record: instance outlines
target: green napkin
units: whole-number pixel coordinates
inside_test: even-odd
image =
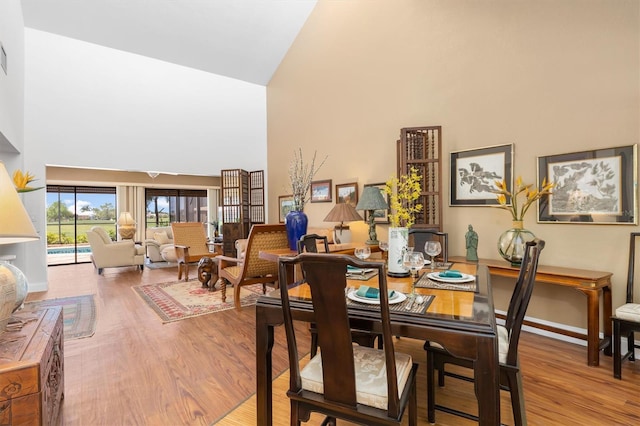
[[[356,295],[363,298],[371,298],[378,299],[379,297],[379,289],[377,288],[370,287],[365,285],[361,285],[358,290],[357,289]],[[389,290],[389,298],[393,297],[395,293],[393,290]]]
[[[438,273],[440,274],[438,275],[443,278],[462,278],[463,276],[464,275],[460,272],[456,270],[449,270]]]

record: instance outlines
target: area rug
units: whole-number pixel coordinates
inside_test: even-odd
[[[228,286],[226,292],[226,301],[222,303],[220,290],[210,291],[202,286],[199,280],[195,279],[187,282],[181,281],[157,284],[150,284],[134,286],[134,290],[160,317],[164,323],[171,322],[226,310],[234,308],[233,297],[233,287]],[[241,307],[252,306],[262,293],[262,283],[241,287]]]
[[[31,311],[43,308],[62,306],[63,310],[64,341],[83,338],[90,337],[95,333],[96,321],[96,308],[94,295],[83,295],[81,296],[67,297],[54,299],[26,302],[23,309]]]

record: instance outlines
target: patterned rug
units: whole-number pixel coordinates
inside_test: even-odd
[[[95,333],[96,321],[96,308],[94,295],[77,296],[37,301],[25,302],[23,311],[30,311],[48,307],[58,306],[62,306],[63,310],[64,341],[83,338],[90,337]]]
[[[233,297],[233,287],[227,286],[225,303],[221,299],[221,292],[218,285],[216,290],[212,292],[202,286],[199,280],[195,279],[187,282],[181,281],[157,284],[149,284],[136,286],[132,289],[156,312],[165,323],[222,311],[234,308]],[[241,287],[241,307],[254,305],[259,296],[262,295],[262,283]]]

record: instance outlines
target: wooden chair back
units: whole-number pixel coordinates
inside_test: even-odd
[[[442,232],[435,229],[423,228],[411,228],[409,231],[409,245],[414,247],[414,251],[424,252],[425,242],[433,240],[440,241],[442,249],[441,254],[436,258],[442,259],[443,262],[448,262],[448,233]]]
[[[507,329],[509,337],[509,346],[506,363],[507,365],[516,366],[518,361],[517,349],[520,335],[524,319],[533,291],[540,253],[544,249],[545,241],[536,238],[532,241],[526,243],[525,251],[520,270],[509,305],[505,321],[505,328]]]
[[[305,252],[314,253],[318,252],[317,246],[318,242],[322,242],[325,250],[325,253],[329,253],[328,239],[327,236],[321,236],[317,234],[307,234],[303,235],[297,243],[297,249],[299,254]]]
[[[352,410],[359,416],[357,407],[353,345],[345,292],[347,284],[346,275],[347,265],[363,268],[372,268],[378,271],[380,295],[380,325],[386,362],[387,388],[389,399],[386,415],[390,418],[398,419],[401,412],[401,400],[398,396],[397,374],[395,361],[394,342],[390,322],[386,271],[383,263],[361,261],[351,256],[319,253],[304,253],[292,258],[281,258],[279,264],[280,283],[281,295],[290,366],[290,395],[303,395],[296,339],[287,288],[288,274],[299,264],[306,276],[312,296],[313,314],[321,350],[324,391],[322,395],[315,394],[314,398],[321,399],[320,405],[325,404],[328,408],[337,406]],[[403,398],[409,398],[404,391]],[[371,424],[361,420],[361,424]]]
[[[241,275],[242,279],[249,277],[258,277],[270,275],[277,276],[278,272],[278,267],[277,263],[267,260],[261,259],[259,256],[260,251],[274,249],[288,248],[288,242],[286,232],[286,228],[284,224],[271,225],[267,224],[257,224],[252,226],[248,238],[247,247],[242,265],[243,270]]]
[[[634,303],[634,295],[635,267],[637,238],[640,237],[640,232],[631,232],[630,235],[630,246],[629,250],[628,271],[627,276],[626,299],[626,303]]]
[[[207,244],[207,236],[203,223],[197,222],[176,222],[171,224],[175,246],[183,246],[188,247],[188,257],[184,259],[187,262],[193,262],[197,261],[204,256],[210,255],[209,248]]]

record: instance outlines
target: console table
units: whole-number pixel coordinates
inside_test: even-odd
[[[531,321],[525,321],[524,324],[534,327],[580,339],[587,340],[587,350],[588,366],[599,366],[599,351],[604,349],[606,355],[611,355],[611,347],[612,325],[610,318],[612,314],[611,280],[612,272],[587,270],[541,265],[539,263],[536,276],[536,281],[573,288],[583,293],[587,298],[587,335],[573,332]],[[517,279],[519,272],[519,267],[512,266],[504,260],[484,259],[479,259],[479,263],[487,265],[492,275]],[[599,309],[601,297],[603,306],[604,330],[604,339],[599,338],[600,325]],[[455,256],[448,259],[454,262],[465,262],[465,257]]]
[[[18,331],[5,331],[0,334],[0,424],[29,425],[56,425],[64,392],[63,345],[63,332],[62,307],[56,307],[13,314],[25,324]]]

